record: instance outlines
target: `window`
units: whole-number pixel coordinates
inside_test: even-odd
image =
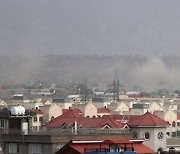
[[[180,126],[180,122],[177,122],[177,126]]]
[[[4,119],[0,119],[0,128],[5,128],[5,120]]]
[[[176,132],[172,132],[172,137],[176,137]]]
[[[65,123],[64,122],[61,128],[64,129],[68,128],[68,125]]]
[[[102,129],[112,129],[110,128],[112,127],[107,124],[106,123]]]
[[[34,117],[34,122],[37,122],[37,117]]]
[[[39,121],[42,122],[43,122],[43,117],[39,117]]]
[[[144,135],[145,140],[149,140],[150,136],[150,133],[148,132],[147,131]]]
[[[164,135],[163,136],[163,132],[159,132],[157,136],[159,140],[162,140]]]
[[[174,120],[172,123],[172,127],[176,127],[176,122]]]
[[[13,154],[19,152],[19,144],[13,143],[9,143],[9,153],[11,154],[12,153]]]
[[[133,134],[133,138],[138,138],[138,133],[134,131]]]
[[[29,150],[29,154],[42,154],[43,153],[42,150],[42,145],[40,144],[29,144],[28,149],[29,147],[28,152]]]

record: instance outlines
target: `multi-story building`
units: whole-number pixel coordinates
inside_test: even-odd
[[[38,132],[31,131],[31,127],[28,127],[28,134],[22,133],[22,129],[19,125],[19,133],[7,132],[2,135],[2,141],[4,154],[33,154],[31,153],[46,154],[55,153],[59,149],[64,146],[67,142],[73,139],[76,140],[94,140],[98,139],[100,140],[120,138],[133,138],[136,140],[143,139],[145,145],[151,148],[156,151],[166,150],[166,128],[170,124],[152,114],[148,112],[143,115],[134,117],[128,121],[128,119],[125,123],[125,117],[121,116],[121,120],[115,120],[110,116],[105,116],[98,118],[82,117],[82,115],[75,111],[70,109],[62,115],[51,120],[46,125],[47,129],[44,129]]]

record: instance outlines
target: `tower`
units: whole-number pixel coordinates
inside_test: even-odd
[[[118,73],[116,69],[115,71],[113,83],[113,97],[114,101],[119,101],[119,82]]]
[[[166,130],[167,128],[170,124],[167,122],[161,119],[155,115],[151,114],[150,112],[146,112],[146,113],[134,119],[127,123],[130,128],[130,133],[133,138],[139,138],[143,139],[144,137],[144,144],[150,147],[155,151],[165,151],[166,149]]]

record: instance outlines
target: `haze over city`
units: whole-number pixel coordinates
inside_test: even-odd
[[[180,13],[179,9],[180,1],[176,0],[171,1],[167,0],[150,0],[146,1],[142,0],[115,0],[111,1],[105,0],[92,1],[88,0],[66,0],[56,1],[40,0],[36,1],[12,0],[14,1],[0,0],[0,33],[1,83],[26,82],[31,82],[37,79],[45,81],[65,81],[63,79],[79,81],[88,76],[89,81],[109,83],[113,80],[115,69],[119,70],[119,78],[121,83],[125,85],[128,84],[142,87],[146,89],[161,88],[179,88],[179,78],[180,74],[179,59],[179,52],[180,46],[179,42],[180,36]],[[58,62],[58,58],[54,63],[51,56],[51,66],[44,57],[48,55],[73,56],[80,56],[80,58],[68,59]],[[84,55],[90,56],[94,56],[97,58],[88,57],[81,57]],[[100,56],[110,56],[105,60]],[[116,56],[122,57],[117,60]]]
[[[0,154],[108,154],[180,154],[180,42],[180,0],[0,0]]]

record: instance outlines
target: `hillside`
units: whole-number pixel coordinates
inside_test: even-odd
[[[64,56],[50,55],[48,56],[0,56],[0,78],[2,84],[33,82],[50,82],[48,83],[56,82],[60,83],[65,82],[80,82],[87,78],[89,83],[97,83],[100,85],[108,85],[112,83],[114,75],[116,68],[118,71],[120,83],[123,85],[133,87],[140,87],[149,90],[156,88],[179,88],[180,82],[179,80],[180,76],[180,57],[153,57],[131,56],[115,56],[117,57],[109,56]]]

